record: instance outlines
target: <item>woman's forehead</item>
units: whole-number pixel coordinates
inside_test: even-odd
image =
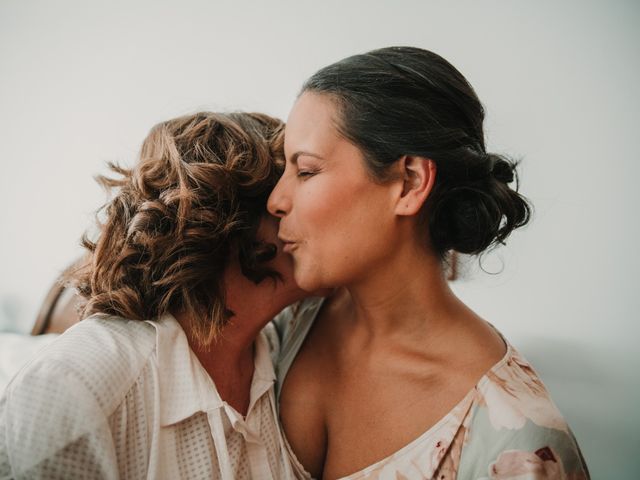
[[[298,150],[311,150],[337,141],[341,138],[335,126],[337,110],[333,101],[326,95],[310,92],[305,92],[298,99],[290,112],[285,131],[285,146],[289,155]]]

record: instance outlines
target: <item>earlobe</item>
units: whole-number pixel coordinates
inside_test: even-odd
[[[398,198],[398,202],[396,208],[396,214],[408,216],[417,214],[428,197],[435,183],[437,169],[434,161],[426,157],[412,156],[404,156],[399,160],[403,178],[403,186],[402,195]]]

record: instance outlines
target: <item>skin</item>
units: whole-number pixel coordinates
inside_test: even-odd
[[[280,218],[279,235],[293,258],[295,281],[306,290],[339,286],[325,302],[285,380],[280,401],[281,421],[291,446],[301,463],[316,478],[334,478],[352,474],[394,453],[434,425],[462,399],[488,369],[503,357],[507,349],[498,334],[483,320],[462,303],[449,289],[440,259],[430,250],[428,241],[416,218],[431,191],[437,174],[435,163],[426,158],[405,156],[394,163],[392,180],[383,184],[372,180],[360,150],[337,132],[338,112],[330,96],[307,92],[298,99],[289,116],[285,136],[286,170],[267,203],[270,212]]]
[[[251,383],[254,369],[254,346],[255,340],[261,329],[285,307],[307,296],[293,281],[292,258],[283,252],[283,244],[277,237],[278,223],[276,217],[266,216],[262,219],[258,232],[258,239],[277,245],[278,251],[276,256],[268,265],[282,275],[282,281],[275,281],[268,278],[256,284],[243,275],[238,261],[232,261],[225,271],[224,278],[227,307],[236,314],[223,330],[221,335],[214,344],[203,348],[193,341],[192,329],[193,317],[189,312],[180,312],[174,315],[185,331],[190,345],[200,362],[214,382],[222,399],[245,416],[249,407]]]

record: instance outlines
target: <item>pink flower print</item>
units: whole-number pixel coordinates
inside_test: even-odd
[[[534,452],[514,450],[508,450],[501,453],[498,457],[496,461],[489,466],[489,475],[492,480],[512,480],[528,478],[534,478],[537,480],[566,480],[567,476],[564,470],[562,463],[550,447],[545,447]]]
[[[544,386],[530,365],[514,351],[507,361],[498,368],[487,373],[489,381],[480,387],[480,403],[486,405],[491,423],[496,430],[503,428],[512,429],[519,429],[523,427],[528,419],[539,426],[545,427],[567,432],[567,426],[561,414],[549,396]]]

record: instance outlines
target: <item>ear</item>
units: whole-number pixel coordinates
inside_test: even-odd
[[[436,165],[434,161],[425,157],[413,156],[403,156],[399,161],[398,166],[400,170],[399,174],[402,175],[403,187],[402,194],[398,199],[394,212],[398,215],[408,216],[415,215],[419,212],[434,186],[436,177]]]

